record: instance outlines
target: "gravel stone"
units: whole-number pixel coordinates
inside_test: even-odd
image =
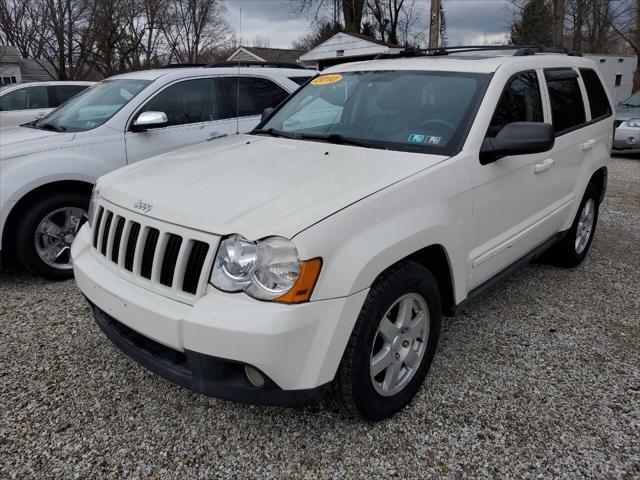
[[[299,409],[279,409],[238,405],[192,393],[151,374],[119,352],[99,330],[74,282],[53,283],[14,271],[0,273],[0,478],[150,478],[448,478],[640,478],[640,160],[625,156],[612,161],[608,191],[592,248],[584,264],[572,271],[536,264],[524,268],[444,322],[438,353],[425,384],[410,407],[392,419],[375,425],[345,418],[325,404]]]

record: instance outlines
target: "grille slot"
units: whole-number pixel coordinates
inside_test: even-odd
[[[107,216],[105,220],[104,230],[102,235],[101,248],[100,250],[103,255],[106,255],[106,251],[108,243],[109,236],[111,224],[113,216],[113,212],[108,211]]]
[[[167,286],[171,287],[173,283],[173,279],[180,249],[182,244],[182,237],[174,234],[169,234],[169,238],[166,247],[162,264],[160,276],[160,283]]]
[[[188,259],[183,281],[182,289],[186,292],[196,294],[200,276],[209,249],[209,245],[207,243],[199,241],[194,241],[192,245],[191,251]]]
[[[116,226],[114,234],[113,244],[112,249],[111,258],[114,263],[118,263],[118,259],[120,250],[120,245],[121,241],[125,223],[125,219],[123,217],[119,217]]]
[[[135,255],[135,251],[137,242],[141,227],[139,223],[135,222],[132,222],[126,248],[125,257],[124,268],[132,273]]]
[[[154,228],[150,228],[147,233],[142,258],[140,274],[143,278],[151,279],[153,261],[159,236],[159,230]]]
[[[104,212],[104,208],[100,207],[96,216],[94,223],[95,228],[94,231],[93,244],[96,249],[98,248],[98,241],[100,229],[102,218]]]

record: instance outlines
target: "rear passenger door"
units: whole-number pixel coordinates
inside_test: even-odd
[[[235,76],[220,76],[222,97],[225,101],[227,116],[233,118],[238,117],[236,122],[231,127],[233,132],[244,133],[251,131],[260,121],[265,108],[274,108],[290,95],[282,86],[269,79],[261,77]]]
[[[574,207],[580,202],[582,193],[578,188],[582,176],[586,175],[586,159],[595,152],[600,155],[608,151],[608,135],[612,132],[602,130],[602,120],[612,115],[606,94],[600,84],[600,92],[596,91],[597,85],[592,84],[594,79],[591,74],[595,75],[595,80],[600,82],[593,71],[582,73],[589,77],[589,90],[585,89],[577,70],[570,68],[544,69],[545,81],[555,135],[555,145],[553,151],[554,168],[552,193],[555,207],[558,212],[555,220],[557,231],[568,228],[573,217]],[[593,100],[594,112],[599,116],[593,120],[600,126],[594,124],[587,99],[587,91]]]
[[[127,131],[125,135],[127,156],[127,163],[135,162],[159,154],[229,134],[231,123],[226,115],[224,103],[220,97],[216,84],[219,78],[201,78],[180,81],[165,88],[146,101],[131,119],[130,124],[143,112],[150,111],[166,113],[168,126],[140,132]]]

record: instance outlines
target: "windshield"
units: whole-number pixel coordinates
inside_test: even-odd
[[[98,127],[107,121],[151,82],[146,80],[117,79],[119,80],[105,80],[85,90],[62,105],[40,120],[29,125],[35,128],[49,129],[57,131],[85,131]]]
[[[320,140],[368,147],[449,155],[460,148],[490,78],[484,74],[423,71],[366,71],[320,75],[298,91],[265,123],[253,132],[299,139]]]
[[[625,106],[640,107],[640,91],[638,91],[622,102],[621,104]]]

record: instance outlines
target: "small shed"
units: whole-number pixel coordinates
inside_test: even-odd
[[[398,53],[404,49],[397,45],[389,44],[363,34],[342,32],[334,35],[327,40],[308,52],[300,56],[300,60],[308,66],[320,70],[338,64],[352,61],[367,60],[375,58],[378,54]]]
[[[240,46],[226,59],[229,61],[249,61],[272,62],[278,62],[297,63],[300,56],[306,53],[306,50],[284,49],[256,47],[248,47]]]
[[[12,46],[0,46],[0,86],[8,84],[43,81],[51,81],[53,78],[42,64],[32,59],[22,57],[18,49]]]
[[[632,94],[633,78],[635,70],[637,67],[637,58],[634,56],[619,56],[587,54],[586,56],[595,62],[598,67],[600,72],[604,79],[616,105],[623,100],[627,98]]]

